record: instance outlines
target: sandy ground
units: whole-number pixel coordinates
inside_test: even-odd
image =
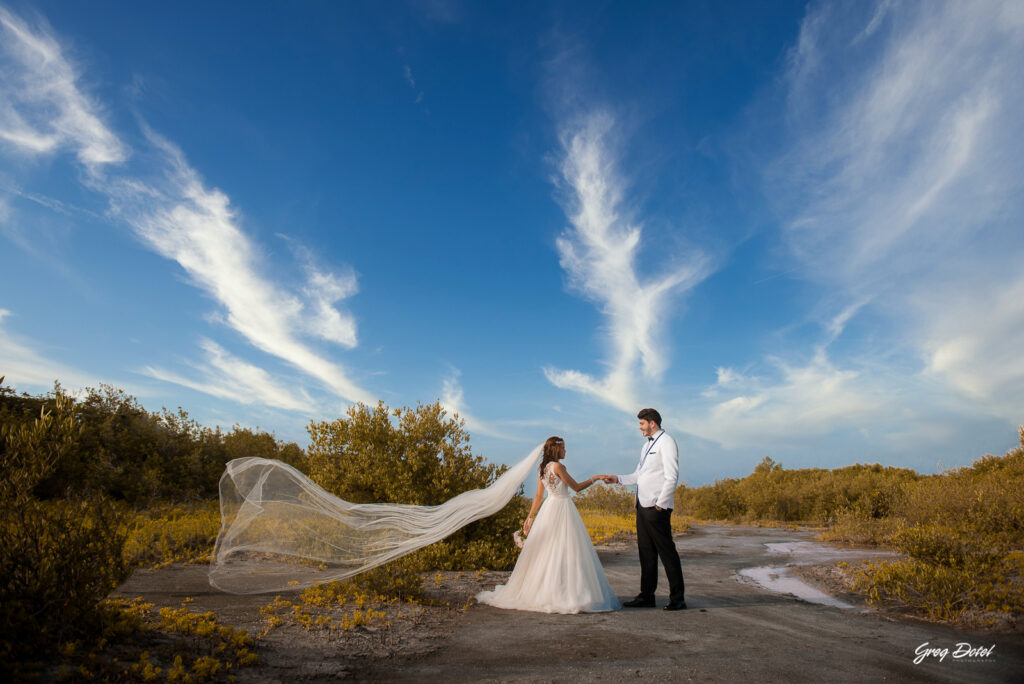
[[[426,582],[436,598],[453,606],[397,607],[391,629],[373,628],[344,633],[309,632],[298,626],[277,627],[259,642],[260,666],[239,672],[243,681],[325,681],[343,678],[372,681],[620,681],[625,680],[722,682],[845,681],[1024,682],[1024,634],[1011,626],[998,630],[974,631],[936,625],[867,609],[856,596],[845,591],[841,579],[830,570],[838,557],[853,562],[859,554],[813,543],[812,531],[708,525],[676,537],[687,583],[688,610],[671,614],[659,609],[627,609],[609,614],[562,616],[503,610],[480,605],[459,609],[474,592],[501,582],[508,573],[447,573]],[[222,621],[257,633],[265,626],[258,610],[274,597],[225,595],[209,587],[202,566],[173,566],[156,571],[138,571],[118,592],[126,596],[140,596],[159,605],[177,605],[188,596],[194,599],[191,610],[214,610]],[[741,569],[779,567],[786,580],[803,579],[849,607],[812,603],[772,591],[738,574]],[[639,575],[635,546],[627,540],[598,550],[612,586],[624,600],[636,594]],[[992,650],[987,656],[954,658],[961,643]],[[917,664],[913,663],[921,648],[940,649]],[[658,604],[666,603],[667,587],[662,576]],[[801,587],[789,582],[781,590]]]

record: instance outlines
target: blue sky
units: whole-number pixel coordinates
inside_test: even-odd
[[[304,445],[309,420],[337,417],[354,401],[408,405],[439,400],[466,419],[477,453],[511,463],[552,433],[566,437],[573,474],[629,471],[637,455],[636,409],[655,405],[681,446],[683,479],[694,485],[748,473],[766,455],[794,468],[877,462],[931,472],[1011,448],[1024,415],[1024,123],[1024,89],[1016,72],[1024,61],[1024,5],[1018,2],[684,3],[479,3],[434,1],[400,3],[7,3],[0,7],[0,370],[18,391],[46,392],[56,378],[72,390],[108,383],[128,390],[150,409],[183,406],[204,424],[257,426]]]

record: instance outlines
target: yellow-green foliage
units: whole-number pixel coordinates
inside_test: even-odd
[[[865,464],[831,470],[815,469],[787,470],[766,457],[746,478],[721,480],[710,486],[691,489],[681,486],[675,495],[679,511],[700,518],[748,522],[769,521],[829,522],[831,527],[820,536],[828,540],[886,545],[906,555],[905,559],[867,564],[855,572],[856,586],[874,602],[902,604],[938,620],[988,621],[993,613],[1024,613],[1024,427],[1021,431],[1021,446],[1002,456],[984,456],[971,466],[925,477],[907,469]]]
[[[617,513],[591,509],[584,509],[579,511],[593,544],[606,543],[613,539],[636,533],[636,519],[635,512],[628,516]],[[688,521],[683,517],[673,515],[672,520],[672,529],[675,534],[691,529]]]
[[[70,492],[97,492],[136,506],[149,505],[156,501],[216,498],[218,482],[227,461],[244,456],[258,456],[286,461],[303,470],[306,466],[304,453],[297,445],[280,443],[270,434],[236,426],[228,433],[201,426],[184,411],[153,413],[142,407],[135,398],[113,387],[102,385],[99,389],[89,388],[83,397],[75,402],[76,421],[79,431],[74,443],[62,450],[45,477],[36,485],[36,494],[42,499],[63,498]],[[0,386],[0,425],[15,427],[32,423],[41,410],[53,410],[56,395],[63,396],[58,384],[54,394],[45,396],[16,395],[11,389]]]
[[[625,516],[615,512],[608,512],[591,509],[584,509],[579,512],[586,527],[592,542],[596,544],[606,543],[614,538],[624,536],[635,532],[635,515]]]
[[[449,416],[439,403],[392,410],[380,402],[375,408],[360,404],[349,408],[346,416],[330,422],[312,422],[308,429],[311,439],[308,455],[310,477],[327,490],[352,503],[387,502],[435,506],[465,491],[487,487],[505,468],[486,463],[483,458],[472,454],[463,420]],[[471,524],[414,555],[424,570],[432,568],[449,569],[501,568],[512,566],[519,555],[511,536],[526,515],[527,503],[520,497],[513,497],[512,501],[498,513]]]
[[[677,512],[702,519],[745,521],[767,520],[784,521],[832,521],[850,512],[859,518],[882,518],[890,515],[904,485],[920,478],[918,474],[909,469],[860,464],[831,470],[811,469],[786,470],[769,458],[765,458],[748,477],[740,479],[728,478],[700,488],[679,487],[676,492]]]
[[[575,496],[575,502],[593,543],[605,543],[617,537],[636,533],[635,492],[624,487],[609,485],[596,485]],[[680,515],[673,515],[672,520],[673,533],[678,533],[689,529],[689,523]]]
[[[133,565],[157,567],[174,562],[203,562],[208,561],[221,524],[220,512],[217,500],[184,504],[156,506],[136,513],[130,522],[125,550],[126,556]]]
[[[102,637],[63,642],[57,650],[57,658],[51,659],[50,668],[56,670],[57,680],[139,681],[200,682],[214,680],[235,679],[232,673],[258,662],[258,656],[252,650],[256,644],[244,629],[238,629],[218,622],[213,613],[192,612],[187,607],[193,600],[187,598],[180,608],[166,607],[154,612],[154,604],[141,600],[115,597],[102,602]]]
[[[906,559],[867,564],[855,573],[857,585],[873,602],[905,604],[936,619],[984,622],[993,619],[984,613],[1024,613],[1024,428],[1020,428],[1020,446],[1002,457],[986,456],[967,467],[923,478],[904,487],[893,518],[872,536],[906,554]],[[855,521],[847,520],[838,533],[856,537]]]
[[[360,576],[361,581],[333,582],[309,588],[301,593],[297,602],[290,601],[278,596],[269,604],[259,609],[268,625],[264,634],[275,627],[287,623],[300,625],[309,630],[337,630],[346,631],[384,619],[387,615],[381,608],[399,599],[393,594],[382,594],[366,588],[383,579],[385,591],[394,590],[394,585],[390,584],[382,573],[376,574],[372,571]],[[422,581],[417,596],[421,595]],[[405,596],[406,600],[411,600],[412,596]]]
[[[0,671],[20,676],[34,669],[33,659],[51,653],[56,643],[97,628],[101,615],[97,604],[130,572],[123,558],[124,518],[111,503],[96,495],[53,501],[39,501],[34,493],[40,482],[50,475],[65,452],[74,448],[81,432],[73,402],[62,394],[56,395],[52,410],[41,409],[38,417],[30,423],[0,425]]]
[[[350,595],[366,595],[380,597],[387,600],[420,601],[424,596],[424,589],[420,569],[429,562],[417,558],[412,554],[356,576],[341,584],[342,589]]]
[[[635,517],[635,492],[623,486],[599,484],[590,487],[582,492],[574,494],[574,503],[581,512],[587,510],[598,511],[605,513],[613,513],[625,517]]]

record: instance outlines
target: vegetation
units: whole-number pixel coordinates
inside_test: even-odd
[[[38,674],[55,652],[66,667],[61,677],[190,680],[218,679],[255,658],[251,653],[225,660],[221,644],[193,641],[191,650],[151,649],[131,666],[118,667],[129,644],[144,645],[159,632],[161,644],[188,622],[204,635],[232,628],[179,611],[159,615],[143,604],[104,600],[136,567],[207,561],[221,524],[216,489],[226,461],[243,456],[259,456],[287,461],[349,500],[436,504],[468,489],[488,486],[503,470],[472,454],[463,424],[435,404],[409,409],[357,406],[338,421],[311,424],[311,453],[263,432],[237,427],[229,432],[202,427],[183,411],[151,413],[126,393],[107,386],[88,390],[76,401],[57,387],[47,396],[18,395],[0,382],[0,673],[23,677]],[[332,592],[335,607],[348,603],[357,606],[336,623],[344,630],[378,619],[382,602],[423,600],[423,571],[432,568],[508,568],[517,557],[511,534],[525,516],[526,504],[517,496],[503,511],[411,556],[318,592]],[[297,608],[303,616],[324,600],[307,592]]]
[[[199,501],[179,504],[158,504],[151,508],[134,511],[127,524],[127,538],[123,552],[133,566],[156,568],[176,562],[193,563],[205,563],[211,561],[211,553],[222,522],[218,501]]]
[[[333,582],[308,588],[301,593],[296,601],[287,600],[279,596],[259,610],[267,621],[266,633],[283,624],[298,624],[309,630],[348,631],[368,624],[379,623],[387,617],[386,607],[401,599],[396,594],[394,585],[384,586],[384,592],[378,592],[368,587],[389,583],[388,573],[381,573],[379,568],[364,575],[345,582]],[[416,587],[402,587],[399,591],[406,602],[416,603],[423,599],[422,582],[417,574]]]
[[[611,485],[596,485],[575,496],[575,502],[593,543],[600,544],[635,534],[636,528],[635,505],[635,492],[624,487]],[[673,515],[672,520],[673,533],[679,533],[689,529],[690,525],[686,517],[682,515]]]
[[[392,410],[380,402],[375,408],[360,404],[349,408],[345,417],[329,422],[313,422],[309,428],[311,440],[307,456],[310,477],[328,491],[352,503],[388,502],[435,506],[465,491],[487,487],[507,468],[485,463],[483,457],[471,454],[469,435],[460,419],[448,416],[439,403]],[[412,555],[416,562],[403,568],[456,570],[485,568],[498,569],[511,567],[519,555],[511,537],[527,514],[528,506],[521,496],[516,496],[499,513],[470,524],[447,538]]]
[[[125,392],[108,387],[88,391],[76,401],[58,386],[47,396],[18,395],[0,380],[0,673],[22,678],[41,672],[44,660],[65,665],[61,675],[76,678],[197,680],[227,678],[256,659],[251,638],[205,614],[189,612],[187,605],[155,611],[144,603],[105,598],[137,567],[207,561],[220,525],[217,486],[226,461],[252,455],[288,461],[333,493],[352,502],[386,501],[424,505],[437,505],[464,491],[488,486],[504,470],[473,454],[463,423],[436,404],[397,409],[356,405],[338,420],[311,423],[309,452],[266,433],[236,426],[229,433],[200,426],[183,411],[151,413]],[[684,530],[691,519],[822,524],[828,540],[889,545],[905,557],[849,569],[859,589],[873,602],[899,605],[935,619],[979,622],[1024,612],[1024,427],[1020,447],[1002,456],[986,456],[969,467],[929,476],[876,464],[833,469],[788,470],[767,458],[749,476],[676,491],[675,529]],[[472,524],[443,541],[345,582],[306,590],[295,603],[277,599],[264,610],[270,627],[284,620],[314,629],[347,630],[382,621],[391,602],[423,602],[425,570],[508,569],[518,556],[511,537],[525,516],[529,501],[517,495],[500,513]],[[578,507],[595,543],[634,533],[634,494],[622,487],[598,485],[575,497]]]
[[[33,494],[75,447],[82,433],[73,401],[59,392],[52,400],[52,409],[41,408],[35,420],[0,425],[0,671],[19,677],[37,667],[36,663],[54,650],[56,645],[100,630],[103,614],[99,604],[128,575],[129,569],[122,552],[125,536],[122,514],[102,495],[83,491],[62,500],[42,501]]]
[[[225,461],[245,454],[284,459],[303,467],[304,452],[295,444],[281,444],[271,435],[237,427],[230,433],[200,427],[183,412],[154,414],[145,410],[130,396],[108,387],[89,391],[78,401],[66,395],[58,384],[49,396],[18,395],[0,379],[0,673],[19,679],[37,675],[58,653],[70,678],[146,678],[155,671],[142,662],[121,672],[104,654],[122,652],[139,630],[124,631],[126,606],[104,601],[113,589],[126,579],[134,566],[159,564],[179,560],[205,560],[221,523],[214,498]],[[163,670],[165,678],[183,681],[212,677],[220,666],[212,654],[197,655],[198,640],[190,651],[181,649]],[[154,616],[147,625],[165,636],[174,626]]]
[[[244,630],[221,624],[212,612],[195,612],[188,608],[193,599],[188,598],[178,607],[159,608],[138,598],[130,600],[113,596],[99,604],[101,623],[98,633],[62,643],[57,651],[55,678],[59,681],[160,681],[178,682],[235,681],[238,670],[258,663],[254,640]]]
[[[1024,427],[1020,432],[1021,445],[1002,456],[987,455],[969,466],[926,477],[905,469],[860,464],[832,470],[814,469],[786,470],[766,457],[747,478],[722,480],[698,489],[680,487],[675,497],[680,511],[698,518],[742,522],[786,521],[828,525],[821,538],[836,541],[882,545],[904,554],[902,559],[867,564],[851,570],[855,587],[875,603],[898,606],[932,619],[980,624],[1024,613]]]
[[[140,406],[135,398],[110,386],[87,389],[83,398],[72,401],[57,385],[51,396],[18,395],[8,387],[0,386],[0,424],[12,429],[29,424],[43,411],[52,411],[60,396],[74,405],[76,437],[56,454],[45,475],[35,486],[33,492],[39,499],[56,499],[83,492],[100,494],[137,508],[150,506],[158,502],[208,500],[217,497],[219,480],[226,462],[242,456],[258,456],[282,460],[302,469],[306,468],[304,451],[295,443],[280,443],[272,435],[237,426],[227,433],[201,426],[184,411],[152,413]]]
[[[725,479],[700,488],[679,487],[676,494],[677,508],[680,513],[703,519],[749,522],[770,520],[774,521],[831,522],[843,515],[852,515],[860,519],[879,519],[891,515],[905,485],[919,480],[921,476],[909,469],[860,464],[831,470],[817,468],[793,470],[782,469],[781,465],[766,457],[749,476],[741,479]]]
[[[1024,427],[1020,431],[1020,446],[1002,457],[987,455],[969,466],[916,481],[903,489],[893,515],[870,526],[851,516],[842,517],[830,535],[857,541],[875,541],[890,546],[906,555],[904,559],[867,564],[856,571],[856,586],[874,602],[901,605],[934,619],[980,623],[996,621],[1000,616],[1024,614]]]

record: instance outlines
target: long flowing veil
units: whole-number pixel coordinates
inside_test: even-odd
[[[540,457],[543,446],[538,446],[525,458],[501,475],[487,488],[465,492],[436,507],[386,503],[353,504],[328,493],[295,468],[280,461],[253,457],[230,460],[220,481],[221,529],[216,542],[209,580],[211,585],[227,593],[250,594],[287,591],[351,577],[442,539],[471,522],[496,513],[508,503]]]

